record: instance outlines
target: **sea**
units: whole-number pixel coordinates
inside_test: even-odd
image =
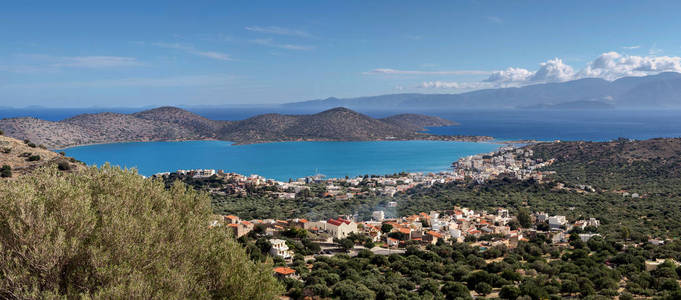
[[[100,165],[107,162],[124,167],[138,169],[140,174],[147,175],[174,170],[205,168],[245,174],[255,174],[279,180],[322,174],[328,177],[339,177],[369,174],[384,175],[403,171],[410,172],[432,172],[449,170],[451,163],[464,156],[493,151],[501,145],[494,143],[476,143],[429,141],[328,142],[285,142],[234,146],[230,142],[214,141],[191,141],[187,142],[164,142],[124,143],[75,147],[64,150],[67,154],[89,164]],[[555,110],[477,110],[435,111],[421,110],[412,112],[438,116],[460,123],[456,126],[428,128],[429,133],[445,135],[479,135],[492,136],[498,141],[524,140],[528,139],[545,141],[564,140],[606,141],[619,138],[642,139],[661,137],[681,137],[681,111],[677,110]],[[119,108],[59,109],[27,108],[23,109],[0,109],[0,118],[23,116],[29,116],[56,121],[79,114],[106,111],[129,113],[142,110],[138,108]],[[188,108],[194,112],[214,120],[241,120],[261,113],[276,112],[294,114],[315,113],[311,111],[296,111],[273,108]],[[361,111],[373,117],[384,117],[405,111]]]

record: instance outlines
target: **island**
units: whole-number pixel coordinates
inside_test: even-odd
[[[335,108],[318,113],[305,115],[264,114],[237,121],[226,121],[212,120],[176,107],[162,107],[131,114],[111,113],[82,114],[56,122],[29,117],[0,119],[0,128],[8,136],[22,140],[29,140],[36,144],[55,149],[91,144],[129,142],[204,140],[220,140],[243,144],[288,141],[370,141],[393,140],[434,140],[480,142],[494,140],[490,136],[434,135],[427,132],[426,127],[452,126],[457,123],[437,117],[415,114],[401,114],[385,118],[378,119],[341,107]]]

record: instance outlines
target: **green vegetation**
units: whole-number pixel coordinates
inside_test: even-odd
[[[518,248],[510,250],[500,246],[483,251],[465,244],[447,244],[441,242],[423,249],[413,246],[408,247],[406,254],[375,255],[368,251],[360,251],[356,257],[337,255],[333,257],[317,257],[311,270],[304,268],[297,269],[304,283],[286,280],[288,295],[311,295],[347,299],[472,299],[470,291],[475,291],[479,295],[486,295],[496,290],[502,299],[514,299],[524,296],[534,299],[556,299],[564,297],[611,297],[621,295],[655,296],[667,299],[678,299],[681,295],[681,288],[677,282],[681,269],[672,263],[665,263],[652,272],[645,271],[644,260],[648,257],[673,257],[678,259],[681,254],[681,242],[659,247],[647,247],[624,249],[622,244],[597,237],[585,243],[578,239],[571,241],[571,248],[559,247],[546,242],[542,235],[527,242],[521,242]],[[624,290],[621,294],[618,289]]]
[[[0,181],[0,298],[18,299],[27,298],[183,298],[272,299],[283,291],[272,275],[271,263],[252,262],[243,248],[231,236],[226,227],[209,227],[212,216],[209,197],[195,191],[178,182],[166,190],[162,182],[145,179],[133,172],[105,166],[100,169],[89,168],[77,174],[60,173],[56,167],[42,169],[13,181]]]
[[[0,169],[0,177],[3,178],[7,178],[12,177],[12,170],[11,166],[7,165],[3,165]]]
[[[26,160],[30,162],[37,161],[39,161],[41,159],[40,155],[32,155],[28,156]]]
[[[61,171],[67,171],[71,170],[71,166],[68,162],[64,161],[60,161],[57,165],[58,169]]]

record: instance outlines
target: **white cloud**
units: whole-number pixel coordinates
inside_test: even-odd
[[[629,50],[639,49],[640,47],[640,45],[634,45],[632,46],[623,46],[622,49]]]
[[[174,49],[182,51],[191,54],[212,59],[224,61],[230,61],[234,60],[230,55],[225,53],[213,51],[208,51],[196,49],[194,46],[175,43],[162,43],[152,43],[152,45],[163,48]]]
[[[132,57],[112,56],[54,56],[42,54],[14,54],[12,61],[15,63],[0,65],[0,71],[15,73],[33,74],[40,73],[51,73],[58,72],[66,68],[90,68],[94,69],[113,68],[141,66],[145,64]]]
[[[465,82],[429,81],[421,83],[418,87],[425,88],[472,89],[522,86],[526,85],[542,83],[561,82],[585,78],[599,78],[612,81],[623,77],[652,75],[664,72],[681,72],[681,57],[659,56],[635,56],[625,55],[615,52],[608,52],[600,55],[579,71],[575,71],[572,67],[557,58],[541,63],[537,71],[532,71],[522,68],[510,68],[492,72],[487,79],[480,82]]]
[[[399,70],[387,68],[379,68],[369,71],[361,73],[367,75],[487,75],[492,73],[488,71],[474,70],[464,70],[442,71],[431,71],[409,70]]]
[[[428,81],[424,82],[417,87],[422,88],[428,88],[451,89],[462,89],[466,90],[486,88],[493,87],[493,85],[489,83],[485,82],[457,82],[435,81]]]
[[[275,48],[290,50],[298,50],[303,51],[312,50],[316,47],[312,46],[303,45],[287,44],[283,44],[277,43],[271,39],[255,39],[250,42],[264,46]]]
[[[622,55],[616,52],[608,52],[602,54],[588,65],[576,76],[580,78],[591,77],[602,78],[608,80],[613,80],[627,76],[644,76],[664,72],[681,72],[681,57],[657,56],[630,56]]]
[[[58,62],[53,64],[54,67],[71,67],[94,68],[123,67],[136,66],[143,65],[135,58],[129,57],[107,56],[81,56],[79,57],[60,57]]]
[[[150,78],[146,77],[136,78],[128,78],[82,81],[52,82],[0,85],[0,89],[36,89],[45,88],[49,89],[54,88],[99,88],[122,87],[180,87],[203,86],[218,86],[230,83],[236,78],[235,76],[220,74],[215,74],[211,75],[204,75],[184,76],[172,77]]]
[[[308,32],[300,30],[286,28],[274,26],[248,26],[244,28],[249,31],[269,34],[282,35],[288,36],[307,37],[312,37]]]

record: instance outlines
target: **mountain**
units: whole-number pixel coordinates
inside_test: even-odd
[[[326,109],[331,107],[342,106],[358,110],[424,110],[490,108],[499,109],[537,107],[557,109],[575,109],[580,104],[593,104],[583,106],[583,109],[598,108],[681,108],[681,73],[668,72],[655,75],[639,77],[626,77],[611,81],[595,78],[588,78],[558,83],[549,83],[510,88],[487,89],[458,94],[396,94],[344,99],[332,98],[284,104],[284,107],[292,109]]]
[[[239,121],[214,121],[184,110],[172,107],[162,107],[130,114],[112,113],[81,114],[58,122],[47,121],[33,118],[12,118],[0,120],[0,127],[7,135],[21,139],[28,139],[52,148],[60,148],[86,144],[137,141],[159,141],[216,139],[236,142],[241,144],[261,142],[315,140],[337,140],[432,139],[485,140],[492,139],[488,137],[453,137],[435,136],[420,132],[426,127],[451,125],[455,123],[440,118],[413,114],[399,115],[382,119],[375,119],[346,108],[335,108],[315,114],[303,115],[263,114]]]

